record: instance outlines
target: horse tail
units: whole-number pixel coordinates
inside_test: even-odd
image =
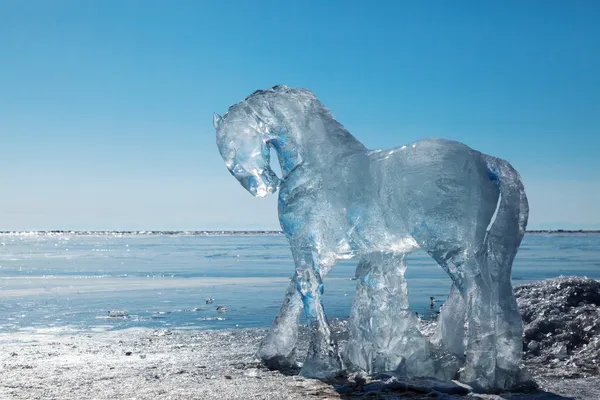
[[[529,214],[528,202],[523,183],[519,174],[507,161],[497,158],[487,156],[488,175],[490,179],[497,182],[500,193],[500,197],[496,217],[487,234],[486,239],[488,253],[501,265],[508,266],[510,270],[520,244],[525,233]]]
[[[496,217],[488,231],[484,241],[484,262],[490,277],[497,282],[497,290],[493,302],[496,316],[495,325],[496,334],[495,339],[495,345],[497,353],[496,366],[503,370],[513,379],[513,383],[506,383],[507,386],[513,386],[519,378],[519,363],[522,357],[522,345],[523,325],[517,302],[512,287],[512,265],[525,231],[528,219],[529,207],[522,180],[517,171],[505,160],[490,157],[487,158],[489,178],[498,184],[500,196]],[[494,379],[498,379],[499,369]]]

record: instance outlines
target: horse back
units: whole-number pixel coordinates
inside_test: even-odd
[[[497,182],[490,178],[487,164],[482,154],[459,142],[440,139],[425,139],[394,149],[371,153],[371,175],[379,187],[379,200],[388,226],[393,230],[399,230],[407,234],[414,234],[414,230],[429,226],[449,234],[459,235],[469,227],[479,230],[474,221],[489,221],[495,210],[499,194]]]

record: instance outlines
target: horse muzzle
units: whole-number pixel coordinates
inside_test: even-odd
[[[257,171],[249,175],[240,177],[236,176],[236,177],[244,188],[254,196],[260,198],[265,197],[269,194],[275,193],[278,189],[279,183],[279,179],[275,173],[269,168],[261,171]]]

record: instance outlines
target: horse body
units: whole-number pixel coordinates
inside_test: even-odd
[[[287,236],[293,240],[318,237],[322,247],[330,253],[328,257],[335,259],[355,258],[376,251],[398,253],[405,253],[416,247],[429,248],[433,237],[447,237],[456,242],[481,239],[497,207],[499,188],[481,154],[460,143],[441,139],[428,139],[390,150],[360,151],[348,154],[327,166],[302,165],[283,181],[279,188],[279,215],[282,227]]]
[[[454,372],[442,371],[432,361],[430,344],[420,333],[409,307],[404,272],[406,268],[405,255],[418,247],[423,248],[451,276],[454,286],[447,304],[450,311],[441,315],[437,336],[438,344],[461,360],[464,353],[462,325],[466,314],[469,325],[469,341],[462,379],[485,389],[516,384],[522,328],[510,281],[512,261],[524,232],[527,216],[527,203],[518,175],[507,162],[482,154],[461,143],[439,139],[428,139],[390,150],[368,150],[334,119],[326,108],[309,91],[278,86],[268,91],[259,91],[231,108],[225,117],[215,119],[219,148],[232,174],[254,195],[261,196],[279,189],[278,209],[281,226],[289,240],[296,269],[281,310],[258,353],[268,362],[292,362],[297,334],[298,314],[302,303],[311,327],[311,346],[302,370],[303,375],[324,378],[332,376],[343,367],[335,344],[332,340],[320,298],[323,291],[323,279],[339,259],[359,258],[357,294],[353,304],[347,353],[350,366],[372,372],[403,369],[406,374],[450,378]],[[269,147],[275,148],[282,170],[282,179],[278,183],[269,166]],[[497,208],[497,217],[488,233],[488,227]]]

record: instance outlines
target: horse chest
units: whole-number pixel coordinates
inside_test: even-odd
[[[305,242],[315,241],[314,247],[325,248],[336,253],[338,258],[349,258],[361,253],[377,250],[382,250],[390,246],[386,229],[386,223],[382,215],[380,208],[373,198],[365,195],[365,191],[356,193],[343,187],[336,187],[333,191],[331,186],[325,187],[322,176],[300,170],[287,178],[280,188],[279,197],[279,217],[282,228],[285,234],[294,241]]]

